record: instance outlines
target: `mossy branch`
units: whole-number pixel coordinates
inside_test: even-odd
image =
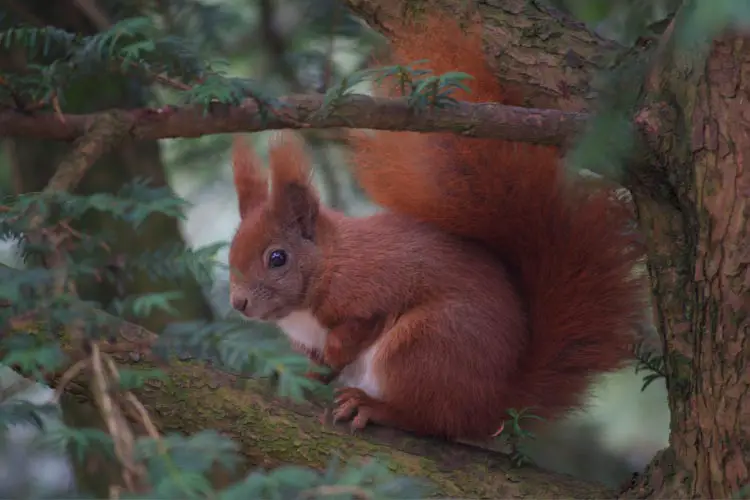
[[[241,379],[197,362],[171,362],[166,366],[159,362],[158,369],[167,375],[165,381],[150,382],[133,392],[149,411],[160,433],[177,432],[193,433],[205,429],[214,429],[239,441],[250,466],[272,467],[287,464],[304,465],[323,469],[331,457],[338,454],[343,458],[384,456],[398,473],[424,477],[435,483],[441,496],[483,498],[613,498],[612,493],[597,485],[591,485],[529,466],[515,467],[506,455],[464,445],[417,438],[394,430],[375,427],[353,436],[345,425],[333,427],[319,422],[322,409],[320,402],[297,404],[276,397],[264,381]],[[157,365],[148,348],[155,335],[138,327],[125,325],[119,339],[122,343],[102,346],[120,363],[129,365],[130,370],[153,370]],[[78,384],[70,386],[80,398],[88,399],[90,381],[77,379]]]
[[[479,498],[613,498],[613,493],[601,486],[586,483],[530,466],[516,467],[507,455],[463,444],[454,444],[432,439],[422,439],[391,429],[373,426],[355,435],[350,434],[347,426],[323,425],[319,419],[323,409],[321,401],[295,403],[276,397],[271,387],[263,381],[238,377],[196,361],[171,361],[167,364],[150,351],[157,340],[157,335],[139,326],[111,317],[107,324],[120,326],[108,341],[95,344],[101,355],[134,372],[153,373],[156,369],[165,375],[160,379],[147,382],[131,392],[143,405],[154,428],[150,430],[137,425],[144,432],[164,434],[171,432],[194,433],[207,429],[214,429],[238,442],[247,461],[245,468],[266,467],[294,464],[323,469],[333,456],[344,458],[382,456],[397,473],[427,478],[437,487],[439,496]],[[80,343],[72,342],[63,345],[70,366],[47,376],[47,381],[79,402],[94,404],[96,391],[92,377],[82,370],[69,369],[91,357]],[[94,308],[92,313],[109,317],[108,313]],[[42,331],[47,327],[41,322],[35,329]],[[215,479],[220,482],[228,479],[220,474]],[[28,323],[18,326],[27,329]],[[17,272],[3,266],[10,273]]]

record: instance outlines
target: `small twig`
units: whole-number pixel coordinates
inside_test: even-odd
[[[132,62],[128,65],[133,69],[146,73],[148,79],[161,84],[167,87],[170,87],[182,91],[188,91],[193,88],[189,85],[162,74],[146,71],[135,63]],[[122,59],[118,59],[118,64],[113,65],[115,69],[120,69],[122,66]]]
[[[79,231],[71,227],[68,221],[63,220],[58,223],[58,226],[65,230],[69,235],[79,240],[80,241],[84,239],[85,235]]]
[[[160,435],[156,427],[153,423],[147,411],[140,401],[129,391],[124,391],[123,395],[128,402],[133,406],[149,436],[158,441],[160,441]],[[103,358],[113,379],[119,382],[120,378],[119,372],[113,359],[109,356],[104,355]]]
[[[140,418],[140,420],[150,437],[156,441],[160,447],[160,450],[163,454],[167,452],[166,448],[163,444],[158,430],[151,419],[145,407],[135,396],[135,395],[128,391],[125,394],[126,399],[133,407]]]
[[[87,358],[77,362],[65,371],[57,384],[54,395],[55,401],[59,401],[62,394],[75,377],[79,375],[85,369],[90,366],[91,360]]]
[[[42,195],[58,191],[72,191],[97,159],[121,141],[130,130],[130,123],[126,113],[115,111],[101,114],[89,126],[86,133],[79,137],[70,153],[63,159],[42,193]],[[66,292],[75,293],[75,285],[67,279],[66,261],[61,245],[66,235],[58,232],[52,232],[42,227],[44,216],[38,213],[31,218],[29,223],[28,238],[30,242],[40,245],[46,242],[52,250],[44,259],[45,267],[56,270],[52,292],[53,296]]]
[[[55,113],[57,117],[61,122],[65,123],[65,117],[61,107],[57,93],[53,93],[50,99],[50,102]]]
[[[169,456],[168,450],[157,428],[154,424],[148,412],[144,406],[132,392],[125,390],[122,394],[125,400],[135,412],[148,434],[155,442],[159,453],[164,457],[168,468],[175,478],[179,477],[179,473]],[[104,355],[102,358],[106,365],[113,380],[118,381],[120,380],[119,372],[114,361],[111,357]],[[216,497],[211,494],[208,498],[212,500]],[[185,491],[188,492],[189,488],[185,484]]]
[[[143,477],[142,467],[138,467],[133,459],[134,437],[120,409],[115,403],[110,394],[110,386],[101,353],[97,344],[92,342],[91,347],[92,378],[93,382],[93,393],[99,407],[108,430],[113,440],[115,454],[123,469],[122,476],[125,487],[132,492],[137,491]]]
[[[45,188],[44,192],[61,191],[71,191],[80,181],[89,168],[103,155],[122,141],[127,135],[132,124],[127,112],[113,111],[99,115],[97,119],[91,123],[86,134],[80,137],[73,150],[61,163]]]

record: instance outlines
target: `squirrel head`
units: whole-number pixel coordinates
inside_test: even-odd
[[[270,158],[271,190],[257,158],[237,135],[233,147],[233,168],[241,221],[230,247],[229,255],[230,273],[230,299],[232,307],[249,318],[267,321],[278,320],[294,311],[305,307],[310,292],[309,287],[320,270],[323,259],[322,251],[327,235],[327,221],[316,192],[312,187],[309,165],[301,140],[288,131],[271,140]]]

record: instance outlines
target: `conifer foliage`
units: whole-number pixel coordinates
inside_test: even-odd
[[[191,435],[162,434],[136,392],[146,383],[168,383],[168,375],[153,366],[174,357],[210,362],[215,369],[237,375],[271,378],[280,396],[300,400],[316,386],[302,375],[308,361],[282,349],[277,333],[259,326],[248,336],[248,324],[232,318],[211,322],[175,322],[157,335],[143,330],[135,323],[152,312],[175,313],[172,303],[181,296],[177,284],[174,290],[129,296],[106,303],[82,300],[75,289],[78,279],[93,279],[117,286],[137,274],[176,281],[189,276],[207,287],[214,278],[220,244],[194,249],[181,245],[152,249],[123,261],[109,251],[110,233],[89,234],[76,228],[75,221],[90,212],[103,212],[137,229],[153,213],[183,219],[185,202],[168,189],[154,187],[148,179],[138,178],[113,193],[77,194],[76,187],[94,161],[128,136],[129,124],[120,110],[100,110],[41,192],[0,193],[0,234],[3,240],[19,245],[23,259],[21,267],[0,266],[0,361],[27,377],[53,386],[58,396],[80,383],[104,421],[104,429],[45,424],[59,411],[56,405],[13,401],[0,402],[0,427],[5,433],[11,425],[28,422],[40,428],[39,442],[68,451],[72,460],[83,463],[92,452],[107,457],[117,472],[108,489],[111,497],[144,498],[309,498],[326,497],[393,498],[416,497],[426,491],[422,482],[393,475],[384,461],[339,461],[333,453],[325,471],[289,465],[265,471],[243,462],[237,443],[209,428]],[[101,31],[87,35],[35,24],[32,17],[2,11],[0,46],[25,62],[20,67],[6,63],[0,74],[0,104],[2,112],[27,116],[46,114],[64,122],[69,99],[68,90],[79,80],[106,74],[120,74],[142,89],[153,89],[154,114],[167,105],[199,104],[209,114],[214,104],[236,105],[245,99],[255,99],[261,119],[281,108],[265,81],[231,76],[219,60],[209,58],[212,49],[235,55],[238,29],[237,16],[227,14],[221,6],[185,0],[174,0],[152,7],[147,1],[137,13],[121,2],[131,15],[118,17],[117,2],[82,2]],[[310,87],[293,56],[314,62],[319,53],[275,47],[285,53],[275,74],[287,75],[286,86]],[[318,36],[325,18],[317,1],[314,15],[306,19],[307,38]],[[358,23],[341,16],[333,34],[347,37],[357,33]],[[217,466],[228,470],[237,480],[217,488],[210,476]],[[274,16],[270,2],[236,11],[243,15]],[[142,352],[150,367],[122,364],[118,355]],[[302,45],[303,29],[294,38],[280,42]],[[266,27],[265,38],[277,36]],[[338,6],[326,1],[323,10]]]
[[[207,286],[214,278],[221,244],[195,249],[181,245],[150,249],[124,260],[111,252],[112,232],[83,232],[75,222],[95,211],[137,228],[151,215],[184,218],[186,202],[147,178],[136,178],[112,192],[80,193],[76,188],[96,160],[119,145],[133,139],[170,137],[147,128],[191,107],[193,118],[210,117],[213,128],[183,128],[183,136],[297,127],[313,145],[340,136],[319,134],[318,128],[349,127],[447,131],[520,140],[519,134],[534,129],[530,142],[565,142],[586,120],[587,130],[567,155],[570,166],[589,169],[623,183],[637,185],[638,175],[621,176],[628,167],[634,174],[646,161],[628,163],[642,132],[634,122],[644,94],[660,89],[659,71],[680,50],[696,68],[702,66],[714,38],[729,28],[740,30],[750,26],[748,0],[554,0],[509,3],[515,8],[526,3],[565,10],[622,47],[613,59],[590,64],[615,69],[598,75],[597,88],[567,88],[563,83],[549,92],[598,94],[595,114],[512,108],[491,104],[461,104],[451,96],[471,75],[456,72],[440,75],[410,65],[344,72],[332,56],[337,42],[366,54],[381,41],[345,7],[346,2],[365,11],[370,0],[162,0],[158,2],[113,0],[9,0],[0,3],[0,134],[69,140],[73,145],[41,192],[15,192],[0,183],[0,239],[18,245],[23,259],[19,266],[0,265],[0,362],[28,378],[52,385],[58,396],[82,390],[101,418],[102,427],[49,426],[47,416],[58,414],[58,406],[10,400],[0,402],[0,431],[23,422],[40,428],[39,441],[65,450],[80,464],[92,453],[106,458],[114,473],[107,490],[111,498],[359,498],[417,498],[431,491],[424,481],[395,475],[383,460],[341,462],[333,456],[324,471],[289,465],[266,471],[244,461],[237,442],[211,428],[188,435],[162,433],[139,395],[147,384],[170,384],[166,362],[204,363],[225,374],[270,379],[279,395],[298,400],[321,388],[302,376],[308,361],[283,349],[278,333],[258,324],[249,336],[247,323],[231,318],[213,322],[174,322],[162,332],[146,332],[137,321],[156,311],[171,315],[181,294],[178,283],[187,276]],[[112,74],[124,79],[133,90],[147,96],[149,107],[133,109],[89,109],[86,114],[70,114],[71,103],[87,100],[70,90],[83,80],[105,81]],[[689,370],[691,364],[669,352],[661,355],[638,351],[639,369],[649,371],[644,384],[666,377],[673,405],[689,400]],[[124,297],[105,302],[82,299],[76,284],[91,279],[121,287],[137,274],[175,281],[175,289]],[[229,137],[218,135],[180,144],[178,158],[185,167],[204,167],[211,154],[228,149]],[[36,9],[77,9],[96,30],[84,33],[46,24],[34,13]],[[355,92],[356,84],[388,77],[401,88],[404,99],[373,99]],[[646,195],[666,197],[661,204],[693,214],[708,214],[679,188]],[[538,47],[555,37],[521,21],[526,47]],[[575,73],[587,56],[565,51],[565,73]],[[408,0],[403,15],[420,14],[428,0]],[[212,482],[217,467],[229,471],[233,481]],[[692,314],[702,308],[682,305],[668,309]],[[232,69],[249,66],[252,77],[238,77]],[[701,234],[673,238],[699,241]],[[697,274],[685,267],[689,285]],[[686,163],[672,159],[667,168]],[[644,51],[656,41],[657,51]],[[545,124],[555,131],[545,136]]]

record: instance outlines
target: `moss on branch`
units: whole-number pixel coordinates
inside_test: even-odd
[[[352,436],[347,425],[323,424],[320,420],[324,405],[319,401],[296,403],[276,397],[270,385],[264,381],[239,378],[194,361],[170,361],[167,365],[153,358],[148,347],[157,337],[139,326],[124,322],[114,344],[101,344],[101,350],[109,352],[119,365],[131,370],[164,371],[166,379],[149,381],[133,392],[148,410],[160,433],[178,432],[191,434],[206,429],[214,429],[235,439],[247,461],[245,469],[257,467],[270,468],[286,464],[303,465],[322,469],[335,454],[343,458],[385,457],[395,472],[426,478],[438,487],[438,496],[480,498],[613,498],[613,493],[603,486],[584,482],[530,466],[515,467],[504,454],[468,445],[421,438],[392,429],[373,426]],[[72,399],[86,406],[93,404],[88,380],[79,376],[65,387]],[[69,345],[66,350],[73,361],[86,356],[82,351]],[[49,379],[54,388],[60,381],[60,373]],[[217,474],[217,481],[226,481],[226,475]],[[43,330],[43,324],[34,329]]]

